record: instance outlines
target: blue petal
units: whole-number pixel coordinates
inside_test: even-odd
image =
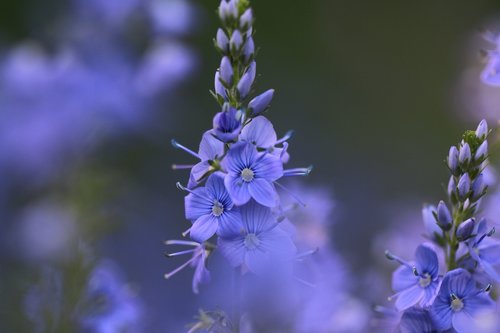
[[[242,222],[241,215],[239,209],[236,208],[230,211],[225,211],[218,219],[219,227],[217,231],[218,235],[224,238],[228,238],[228,239],[237,237],[241,235],[244,231],[244,227]]]
[[[217,220],[214,216],[210,215],[204,215],[196,220],[192,226],[190,230],[190,237],[197,242],[201,243],[207,240],[213,236],[216,232],[218,228],[218,224]]]
[[[233,207],[233,203],[229,195],[224,184],[224,174],[220,172],[216,172],[209,177],[206,182],[205,187],[208,193],[210,193],[211,197],[218,201],[224,206],[224,210],[229,210]]]
[[[424,296],[421,301],[420,304],[421,306],[426,307],[431,306],[435,299],[437,295],[439,284],[439,280],[435,280],[437,281],[433,281],[430,285],[425,288],[424,289]]]
[[[434,279],[438,274],[439,266],[438,258],[436,252],[429,246],[424,244],[417,247],[415,258],[416,256],[416,266],[419,274],[426,273],[430,274]]]
[[[490,264],[495,265],[500,264],[500,243],[494,243],[480,248],[479,256],[485,261],[486,261]]]
[[[202,178],[208,173],[211,167],[208,161],[203,161],[198,163],[191,168],[190,176],[188,184],[188,188],[192,189],[193,188],[197,186]]]
[[[464,310],[470,314],[470,315],[474,316],[478,314],[484,314],[488,312],[494,311],[495,307],[495,304],[488,294],[482,292],[476,293],[470,297],[465,298],[464,302],[465,306]]]
[[[415,276],[411,268],[403,265],[399,267],[399,268],[395,270],[392,276],[392,289],[396,292],[400,292],[413,286],[418,283],[418,277]]]
[[[488,276],[497,282],[500,282],[500,273],[496,271],[494,267],[488,262],[484,260],[480,260],[479,262],[484,271],[488,274]]]
[[[404,312],[401,319],[400,326],[401,333],[430,333],[434,332],[434,330],[431,319],[428,312],[422,309],[412,308]]]
[[[219,238],[218,241],[218,249],[225,258],[229,262],[232,267],[237,267],[244,263],[245,255],[244,239],[241,237],[233,239],[229,239]]]
[[[286,260],[290,260],[295,255],[296,251],[296,247],[292,240],[290,234],[283,230],[280,225],[276,227],[259,235],[260,243],[261,248],[270,253],[272,257],[276,259],[281,261]]]
[[[397,300],[395,305],[398,311],[403,311],[413,306],[419,302],[422,298],[424,294],[424,290],[417,284],[399,293]]]
[[[224,183],[227,190],[233,202],[238,206],[246,204],[250,200],[251,196],[248,187],[248,183],[244,182],[241,177],[228,174],[225,176]]]
[[[200,143],[199,150],[198,154],[202,161],[213,160],[217,157],[221,157],[224,152],[224,143],[214,137],[212,130],[205,132]]]
[[[248,190],[250,194],[256,201],[262,205],[269,207],[273,207],[277,206],[279,198],[275,188],[273,184],[268,181],[264,179],[259,179],[257,178],[248,184]]]
[[[263,116],[258,116],[251,121],[248,125],[244,127],[241,133],[240,138],[242,140],[254,144],[259,147],[264,148],[269,148],[275,145],[277,138],[276,133],[271,122]]]
[[[213,200],[210,196],[207,191],[204,187],[193,189],[193,193],[188,194],[185,198],[185,213],[186,219],[193,221],[204,215],[211,214],[213,204]]]
[[[246,229],[247,233],[251,233],[258,234],[265,231],[270,229],[276,222],[276,220],[273,216],[269,208],[261,205],[252,200],[249,203],[241,207],[240,208],[242,221]]]
[[[270,259],[269,254],[265,252],[258,249],[254,249],[256,250],[247,251],[245,255],[245,263],[249,270],[255,274],[259,275],[263,275],[270,264]]]
[[[460,311],[455,313],[454,313],[452,317],[452,323],[453,327],[457,332],[458,333],[478,333],[476,325],[472,316],[465,311]]]
[[[441,290],[436,299],[431,307],[430,314],[436,329],[444,331],[450,329],[452,326],[452,310],[450,306],[449,299],[449,294],[445,295],[441,294]]]
[[[271,181],[275,181],[283,176],[283,164],[279,157],[277,157],[271,154],[266,154],[263,156],[254,164],[253,170],[256,178],[261,178],[266,179]]]
[[[195,267],[195,271],[193,276],[192,285],[192,289],[195,294],[198,294],[199,290],[199,284],[206,283],[210,281],[211,277],[210,273],[205,266],[205,259],[203,255],[197,262]]]

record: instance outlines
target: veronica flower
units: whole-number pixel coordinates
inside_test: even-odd
[[[210,175],[207,180],[205,187],[199,187],[191,191],[185,198],[185,210],[186,218],[192,221],[193,225],[190,229],[190,234],[191,238],[198,242],[203,242],[207,240],[217,232],[221,236],[226,229],[224,225],[231,224],[239,224],[241,219],[239,212],[233,203],[224,185],[224,174],[217,172]]]
[[[238,136],[242,128],[241,117],[241,113],[234,108],[225,103],[223,111],[216,114],[213,120],[213,124],[214,132],[215,136],[223,142],[231,142],[235,140]]]
[[[123,280],[119,271],[114,263],[107,261],[103,261],[92,272],[87,288],[87,300],[91,302],[98,302],[102,305],[99,307],[92,307],[90,312],[83,317],[81,324],[84,328],[96,333],[111,333],[124,330],[132,332],[141,332],[140,328],[143,321],[143,310],[142,305],[137,297]]]
[[[279,198],[273,183],[284,175],[282,161],[276,156],[262,152],[258,152],[256,147],[251,144],[242,142],[232,146],[227,155],[223,161],[223,166],[227,173],[225,177],[225,184],[233,202],[239,205],[243,205],[253,198],[259,203],[265,206],[272,207],[277,205]]]
[[[436,207],[432,205],[427,205],[423,207],[422,211],[422,215],[424,226],[428,235],[430,239],[435,240],[439,238],[443,237],[443,231],[439,226],[434,215],[437,211]]]
[[[196,165],[173,165],[173,169],[191,169],[190,176],[188,184],[188,188],[192,188],[199,184],[200,181],[212,171],[215,170],[214,166],[223,155],[224,153],[224,144],[214,136],[213,131],[208,131],[203,134],[199,147],[198,154],[173,140],[172,145],[177,148],[181,149],[200,160]]]
[[[429,333],[436,332],[432,320],[428,311],[423,309],[415,308],[410,308],[404,312],[401,318],[400,325],[400,333]]]
[[[486,219],[482,219],[476,226],[476,237],[474,237],[467,242],[470,255],[482,268],[489,276],[497,282],[500,282],[500,273],[493,267],[500,264],[500,242],[488,239],[495,232],[494,228],[487,232],[487,224]]]
[[[279,156],[285,164],[289,159],[289,155],[286,151],[287,146],[286,142],[291,136],[293,132],[288,132],[284,137],[278,140],[276,133],[272,124],[268,119],[262,116],[254,117],[249,124],[245,126],[241,132],[240,139],[241,141],[245,141],[253,144],[259,149],[266,150],[274,155]],[[280,144],[284,144],[283,148],[275,147]]]
[[[485,290],[478,290],[469,272],[460,268],[451,271],[446,274],[444,278],[438,294],[431,308],[430,312],[437,330],[447,330],[453,327],[458,333],[471,332],[469,333],[478,332],[476,329],[475,316],[488,312],[494,309],[495,304],[487,294]]]
[[[169,279],[174,275],[188,266],[194,267],[195,271],[193,276],[192,285],[192,289],[194,293],[199,293],[199,284],[210,282],[210,273],[206,267],[206,262],[212,251],[212,247],[207,243],[202,244],[196,242],[180,240],[169,240],[164,243],[167,245],[180,245],[191,246],[192,248],[187,250],[171,253],[165,253],[169,258],[187,254],[192,254],[191,258],[174,270],[164,275],[165,279]]]
[[[218,239],[218,248],[233,267],[244,266],[254,273],[259,274],[263,273],[273,259],[291,261],[296,250],[291,238],[289,234],[280,228],[279,223],[272,213],[270,208],[258,204],[253,200],[241,207],[241,223],[233,226],[225,232],[225,236]]]
[[[438,258],[436,253],[430,246],[424,245],[420,245],[417,249],[415,255],[415,263],[410,263],[389,253],[386,255],[389,259],[398,261],[401,265],[393,274],[392,286],[393,290],[397,292],[396,308],[400,311],[405,310],[417,304],[424,306],[430,305],[434,299],[440,280],[438,275],[439,267]]]

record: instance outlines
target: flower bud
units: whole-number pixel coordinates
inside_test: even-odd
[[[457,238],[459,241],[463,241],[469,238],[472,234],[474,230],[475,224],[475,218],[471,218],[461,223],[457,229],[456,234]]]
[[[243,49],[243,53],[245,61],[246,62],[248,62],[254,54],[255,50],[255,47],[254,42],[252,37],[249,37],[245,43]]]
[[[239,97],[243,99],[247,97],[249,93],[255,79],[256,73],[256,63],[254,60],[250,65],[248,69],[242,77],[238,83],[237,88],[239,93]]]
[[[223,81],[228,85],[232,84],[233,77],[234,71],[233,73],[233,68],[230,60],[228,56],[224,56],[221,61],[220,68],[220,76]]]
[[[459,163],[463,165],[467,165],[470,162],[471,158],[471,152],[470,147],[468,143],[464,143],[460,148],[459,155]]]
[[[474,200],[476,200],[481,197],[481,196],[484,192],[486,188],[486,183],[485,183],[483,174],[482,173],[477,176],[472,185],[472,195],[471,195]]]
[[[271,102],[274,94],[274,89],[270,89],[265,92],[252,99],[249,103],[248,106],[253,116],[255,116],[261,113],[267,109]]]
[[[447,163],[449,168],[452,172],[453,173],[457,171],[458,167],[458,163],[459,153],[457,148],[454,146],[450,147],[450,148],[447,160]]]
[[[220,28],[219,28],[216,35],[216,43],[218,48],[222,50],[223,53],[227,53],[229,48],[229,40],[225,32]]]
[[[230,46],[232,51],[235,52],[239,51],[243,43],[243,38],[240,31],[238,30],[234,30],[231,37],[230,42]]]
[[[453,196],[456,190],[456,186],[457,186],[455,181],[454,176],[451,176],[448,183],[447,192],[448,196],[451,197]]]
[[[222,97],[226,100],[227,100],[227,95],[226,91],[224,87],[220,81],[220,76],[219,71],[216,71],[214,82],[215,88],[215,92],[216,94],[221,96]]]
[[[476,151],[475,156],[474,155],[475,160],[480,160],[486,157],[488,153],[488,142],[486,141],[484,141],[478,148]]]
[[[463,200],[468,196],[471,186],[471,181],[469,176],[467,172],[460,177],[457,187],[459,198]]]
[[[253,9],[249,8],[241,15],[240,20],[240,28],[244,30],[251,26],[253,23],[253,15],[252,10]]]
[[[225,0],[221,0],[221,1],[218,12],[219,16],[222,21],[226,21],[229,19],[233,19],[237,18],[238,14],[237,0],[231,0],[227,1]]]
[[[450,212],[444,201],[440,201],[437,208],[437,222],[440,227],[445,231],[450,229],[452,225],[452,217]]]
[[[443,233],[441,228],[437,225],[436,220],[434,217],[434,212],[435,214],[437,208],[432,205],[427,205],[423,207],[422,212],[422,216],[425,228],[428,235],[434,240],[435,240],[437,235],[441,237]]]
[[[482,119],[477,128],[475,133],[478,138],[483,139],[487,136],[488,132],[488,126],[486,120]]]

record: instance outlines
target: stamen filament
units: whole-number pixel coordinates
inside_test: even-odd
[[[188,153],[189,154],[199,159],[201,159],[198,154],[186,147],[180,144],[174,140],[172,138],[171,143],[174,148],[181,149]]]
[[[293,130],[290,130],[286,132],[284,136],[280,139],[276,141],[275,145],[277,145],[284,142],[288,140],[293,136],[294,132]]]
[[[306,204],[297,196],[293,193],[287,188],[283,185],[277,182],[274,182],[274,184],[275,184],[283,190],[288,194],[294,199],[298,202],[297,203],[301,205],[302,207],[306,207]]]
[[[173,164],[172,167],[173,171],[174,170],[191,169],[194,165],[187,165]]]
[[[200,254],[195,256],[194,256],[183,264],[177,268],[172,271],[168,273],[164,274],[164,278],[167,279],[168,279],[174,275],[179,272],[190,264],[200,256],[198,255],[201,255],[201,251]]]
[[[198,247],[202,245],[198,243],[193,241],[177,240],[167,240],[163,243],[166,245],[183,245],[194,246]]]
[[[191,249],[177,252],[173,253],[165,253],[165,256],[168,257],[173,257],[182,255],[195,252],[199,250],[198,248],[193,248],[195,249]]]
[[[284,177],[293,176],[306,176],[310,174],[312,170],[312,168],[314,167],[310,166],[306,168],[297,168],[285,170],[283,175]]]

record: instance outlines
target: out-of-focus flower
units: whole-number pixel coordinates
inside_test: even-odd
[[[129,332],[142,332],[145,317],[144,308],[137,295],[130,286],[125,283],[117,266],[111,261],[104,260],[92,271],[86,291],[85,302],[88,307],[88,312],[83,314],[81,324],[84,330],[95,333],[113,333],[122,331]]]

